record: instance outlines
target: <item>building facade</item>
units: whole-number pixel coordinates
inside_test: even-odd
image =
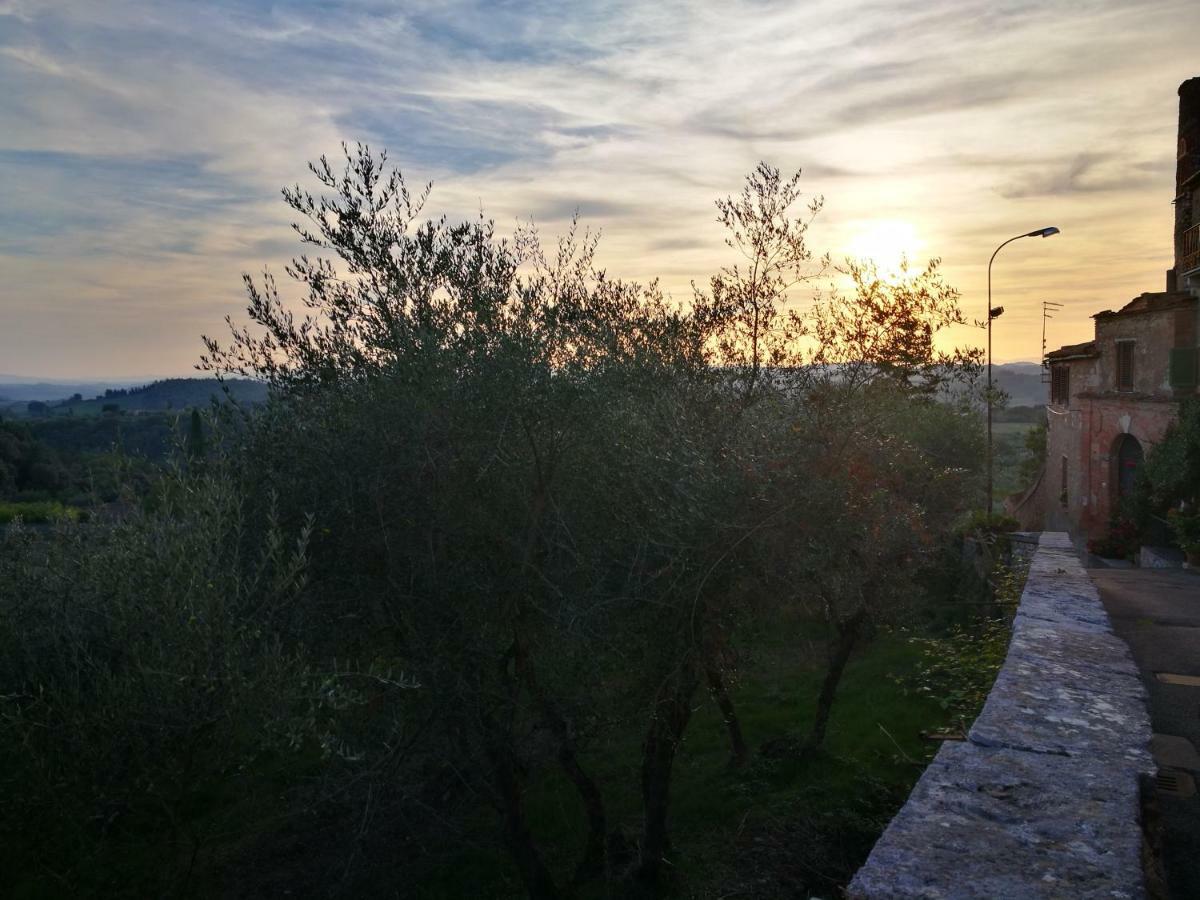
[[[1168,273],[1167,290],[1190,290],[1194,292],[1200,288],[1200,76],[1184,82],[1179,88],[1180,104],[1176,177],[1174,245],[1175,249],[1175,265]]]
[[[1094,340],[1061,348],[1047,354],[1052,392],[1047,409],[1047,458],[1041,481],[1017,510],[1019,519],[1040,518],[1042,528],[1069,531],[1078,539],[1105,535],[1124,495],[1132,489],[1140,462],[1177,416],[1180,400],[1197,395],[1200,331],[1200,81],[1194,77],[1180,85],[1179,140],[1176,179],[1173,268],[1167,272],[1166,291],[1142,294],[1115,311],[1107,310],[1094,315]]]

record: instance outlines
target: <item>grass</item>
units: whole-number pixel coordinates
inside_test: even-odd
[[[915,669],[919,655],[906,641],[889,635],[872,643],[852,663],[839,690],[824,753],[807,760],[758,758],[742,773],[722,769],[727,755],[724,726],[714,705],[706,702],[698,711],[677,776],[674,809],[681,896],[715,896],[732,881],[740,885],[748,879],[768,882],[787,881],[797,865],[810,870],[810,888],[829,889],[850,875],[914,783],[932,750],[917,735],[940,719],[941,711],[931,702],[905,695],[890,675]],[[754,749],[779,734],[805,734],[811,721],[821,675],[820,666],[781,646],[764,667],[746,678],[736,696],[749,742]],[[837,832],[854,832],[856,845],[839,866],[829,866],[829,825]],[[778,833],[809,832],[810,846],[783,844],[782,854],[769,852]],[[758,850],[752,872],[740,864],[747,846]]]
[[[19,520],[25,524],[45,524],[63,521],[76,522],[81,518],[80,510],[55,501],[34,501],[16,502],[0,501],[0,525],[7,525]]]
[[[730,770],[727,734],[717,705],[701,691],[675,768],[670,819],[673,850],[670,874],[671,894],[678,897],[793,896],[798,885],[827,894],[843,884],[864,859],[876,837],[902,803],[936,748],[919,739],[920,732],[943,724],[944,713],[934,701],[906,693],[892,676],[914,673],[921,661],[920,651],[902,635],[884,634],[865,646],[849,665],[837,698],[824,752],[803,760],[786,756],[774,758],[758,751],[765,742],[784,736],[802,737],[811,722],[823,670],[819,643],[788,644],[775,635],[760,635],[751,642],[755,656],[743,669],[732,693],[753,759],[744,769]],[[564,882],[583,843],[576,793],[556,770],[533,784],[526,798],[531,825],[553,871]],[[641,723],[623,733],[621,745],[593,748],[585,761],[604,791],[610,821],[633,845],[640,827],[641,803],[639,793]],[[467,896],[518,897],[525,895],[505,855],[474,848],[455,855],[410,895],[429,899]],[[603,886],[581,891],[581,898],[605,897]]]

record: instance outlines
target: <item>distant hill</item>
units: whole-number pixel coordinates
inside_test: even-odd
[[[100,414],[105,405],[116,404],[121,410],[130,412],[176,410],[206,406],[214,399],[223,400],[226,396],[221,382],[211,378],[168,378],[141,385],[97,382],[43,382],[17,376],[0,375],[0,413],[24,415],[28,401],[46,401],[50,414]],[[1009,406],[1039,406],[1047,403],[1049,385],[1042,383],[1042,368],[1036,363],[1019,362],[993,365],[993,376],[999,387],[1009,394]],[[260,382],[240,379],[224,381],[224,386],[237,403],[252,405],[265,402],[268,388]]]
[[[1042,370],[1040,364],[1019,362],[1015,363],[993,365],[993,379],[999,387],[1009,395],[1008,406],[1034,406],[1045,405],[1048,401],[1049,385],[1042,382]]]
[[[221,403],[229,398],[240,404],[253,405],[265,402],[267,395],[267,386],[260,382],[241,379],[221,382],[213,378],[171,378],[131,387],[108,387],[88,393],[78,390],[68,393],[62,392],[64,388],[76,385],[56,385],[60,391],[52,401],[46,401],[45,415],[99,415],[114,408],[123,412],[180,411],[190,408],[208,406],[214,399]],[[10,411],[19,413],[27,410],[27,402],[15,405],[9,404]],[[8,385],[0,385],[0,394],[5,393],[4,388]]]
[[[0,403],[24,402],[33,401],[51,402],[61,400],[77,393],[85,397],[91,397],[113,388],[128,388],[144,382],[118,381],[70,381],[44,380],[19,376],[0,374]]]

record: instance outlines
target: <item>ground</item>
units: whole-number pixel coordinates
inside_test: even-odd
[[[1160,770],[1183,769],[1200,781],[1200,758],[1194,749],[1200,746],[1200,685],[1167,684],[1158,678],[1160,672],[1200,677],[1200,574],[1188,570],[1094,569],[1089,571],[1118,635],[1129,644],[1149,694],[1151,722],[1155,735],[1155,756]],[[1155,797],[1161,818],[1163,862],[1170,898],[1200,898],[1200,796],[1182,797],[1158,790]],[[1185,739],[1192,747],[1177,740],[1164,740],[1162,735]]]

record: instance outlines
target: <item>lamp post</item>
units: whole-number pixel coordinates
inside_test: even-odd
[[[992,265],[996,256],[1004,246],[1018,239],[1029,237],[1040,237],[1045,238],[1059,233],[1058,227],[1050,226],[1012,237],[999,245],[993,253],[988,265],[987,367],[987,512],[990,518],[993,511],[993,409],[992,386],[992,320],[999,317],[1004,311],[1003,307],[992,307],[991,275]]]

